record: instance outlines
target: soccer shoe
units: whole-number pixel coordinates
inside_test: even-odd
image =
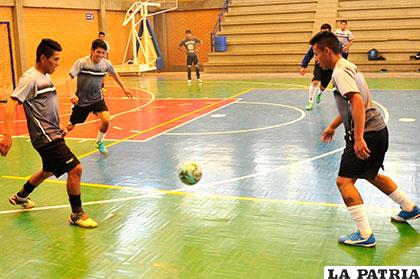
[[[25,209],[29,209],[34,207],[35,205],[35,204],[29,197],[23,198],[20,197],[15,194],[9,198],[9,202],[13,205],[20,205]]]
[[[189,86],[192,82],[192,80],[190,79],[189,80],[188,78],[187,83]]]
[[[108,154],[108,151],[106,147],[102,141],[96,143],[98,149],[101,154]]]
[[[339,243],[353,246],[368,247],[374,247],[376,244],[376,239],[373,233],[368,237],[370,238],[365,238],[361,235],[359,230],[348,235],[341,236],[337,239]]]
[[[78,227],[87,228],[94,228],[98,226],[98,225],[93,219],[89,217],[87,213],[83,212],[79,213],[72,213],[70,216],[68,220],[70,224],[80,226]]]
[[[310,101],[309,100],[305,108],[308,112],[309,111],[313,109],[313,103]]]
[[[409,212],[402,210],[398,213],[400,214],[391,217],[391,220],[397,222],[405,222],[409,220],[412,220],[420,218],[420,208],[417,206],[415,206],[411,212]]]
[[[199,78],[196,80],[200,83],[204,82],[203,81],[203,80]]]
[[[322,94],[323,93],[319,92],[316,97],[316,102],[318,105],[321,101]]]

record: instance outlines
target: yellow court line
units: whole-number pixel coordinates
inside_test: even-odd
[[[133,138],[161,127],[184,118],[193,114],[217,105],[226,101],[226,100],[235,98],[239,96],[247,93],[255,89],[253,88],[249,88],[222,100],[206,106],[196,110],[190,112],[177,117],[160,124],[154,126],[150,128],[146,129],[117,141],[111,143],[107,145],[106,146],[106,147],[110,147],[120,143],[124,142]],[[80,159],[82,159],[98,152],[99,151],[96,150],[89,152],[79,156],[76,156]]]
[[[157,194],[162,194],[176,196],[193,196],[197,197],[201,196],[221,200],[234,200],[256,202],[262,203],[281,204],[293,205],[314,206],[320,207],[339,208],[346,208],[344,204],[341,204],[318,202],[291,200],[271,199],[267,198],[248,197],[242,196],[232,196],[216,194],[187,192],[183,191],[172,190],[150,189]],[[139,192],[144,192],[144,190],[138,188],[127,186],[122,186],[102,184],[89,183],[81,182],[81,185],[85,187],[102,188],[108,189],[123,190],[131,190]],[[380,212],[386,211],[396,210],[392,208],[375,207],[371,206],[367,206],[368,209]],[[18,176],[1,176],[0,178],[14,180],[27,180],[27,178]],[[66,181],[55,180],[51,180],[47,179],[45,182],[60,184],[66,184]]]

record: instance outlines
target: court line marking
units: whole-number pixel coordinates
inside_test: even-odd
[[[342,151],[346,147],[341,147],[323,154],[310,158],[305,159],[300,161],[296,161],[291,163],[287,165],[282,165],[275,168],[260,172],[249,175],[233,178],[215,182],[195,186],[194,189],[205,187],[213,186],[242,180],[256,177],[261,175],[265,175],[293,166],[314,161],[334,154]],[[383,110],[384,114],[384,120],[386,124],[389,122],[390,117],[389,112],[386,107],[379,103],[374,101],[375,104]],[[178,190],[186,190],[190,188],[185,186]]]
[[[188,186],[184,186],[178,189],[170,190],[150,189],[156,193],[146,195],[116,199],[85,202],[84,205],[109,203],[122,201],[139,199],[156,195],[161,194],[180,195],[184,196],[193,195],[201,195],[220,199],[231,200],[242,200],[258,202],[263,202],[289,204],[306,205],[342,208],[346,207],[342,204],[301,201],[287,200],[260,198],[252,197],[229,196],[205,193],[182,191],[185,189],[192,189]],[[249,175],[206,184],[202,185],[198,185],[193,188],[194,190],[200,187],[217,185],[229,182],[242,180],[273,172],[285,168],[292,166],[317,160],[334,154],[345,149],[342,147],[314,157],[291,163],[291,164],[280,166],[274,169]],[[81,182],[81,186],[112,189],[127,190],[133,190],[141,192],[145,192],[145,190],[127,186],[122,186],[99,184]],[[37,211],[69,207],[69,205],[60,205],[56,206],[48,206],[30,209],[0,211],[0,215],[7,214],[30,211]],[[390,117],[388,110],[384,106],[377,102],[374,103],[383,110],[385,122],[388,123]],[[2,176],[4,179],[27,180],[29,177],[7,176]],[[386,210],[390,211],[396,209],[366,206],[367,208],[380,211]],[[66,184],[66,181],[56,180],[44,180],[47,182],[61,184]],[[254,89],[247,89],[251,91]],[[240,93],[237,94],[239,97]]]
[[[108,148],[136,137],[142,134],[144,134],[164,126],[196,113],[207,109],[217,105],[226,101],[230,99],[234,99],[239,96],[254,90],[253,88],[249,88],[249,89],[242,91],[231,96],[223,99],[219,101],[200,108],[187,113],[167,121],[154,126],[131,135],[106,145]],[[92,151],[84,154],[80,156],[78,156],[79,160],[98,152],[98,150],[94,150]]]
[[[170,190],[152,189],[146,190],[128,186],[122,186],[101,184],[89,183],[81,183],[82,186],[98,188],[116,189],[119,190],[128,191],[132,190],[136,192],[146,193],[142,195],[112,199],[92,201],[83,202],[84,206],[119,202],[123,201],[136,200],[146,198],[151,198],[164,195],[185,196],[198,197],[202,196],[219,200],[234,200],[266,203],[311,206],[337,208],[346,209],[344,204],[317,202],[306,201],[288,200],[263,198],[240,196],[232,196],[207,193],[199,193],[183,191],[179,189]],[[62,205],[47,206],[24,209],[6,210],[0,211],[0,215],[28,212],[31,211],[42,211],[55,209],[68,208],[71,206],[67,204]],[[367,206],[368,209],[380,212],[389,211],[395,211],[397,208],[390,208],[371,206]],[[3,176],[0,178],[16,180],[25,180],[28,178],[15,176]],[[65,184],[65,181],[47,179],[45,182],[60,184]]]
[[[191,136],[212,135],[235,134],[242,133],[253,132],[271,129],[289,125],[300,121],[307,116],[303,110],[296,107],[280,104],[273,103],[257,102],[240,101],[235,104],[245,104],[262,105],[282,107],[289,108],[297,111],[301,113],[300,117],[291,121],[283,123],[270,126],[249,129],[235,130],[224,131],[216,132],[202,132],[176,133],[178,132],[172,133],[165,133],[165,135],[176,136]]]
[[[242,100],[239,98],[238,98],[234,100],[234,101],[220,107],[201,115],[197,117],[182,123],[181,124],[169,129],[155,135],[146,139],[142,141],[145,142],[146,142],[162,135],[165,135],[170,132],[183,126],[198,120],[210,114],[217,112],[217,111],[227,107],[240,101]]]

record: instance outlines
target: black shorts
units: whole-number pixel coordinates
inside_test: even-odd
[[[73,125],[77,125],[76,124],[85,122],[90,112],[96,113],[105,111],[109,111],[108,110],[107,106],[104,100],[103,100],[91,105],[83,107],[76,105],[73,107],[72,112],[70,119],[70,123]]]
[[[57,139],[42,147],[37,150],[40,155],[42,159],[43,166],[43,170],[48,172],[52,172],[57,178],[76,167],[80,162],[77,158],[71,151],[65,143],[64,139]]]
[[[315,63],[313,74],[314,75],[312,81],[317,80],[321,82],[321,86],[326,89],[331,80],[333,71],[332,69],[328,69],[326,70],[322,69],[318,63]]]
[[[199,63],[197,55],[187,55],[187,66],[191,66],[192,64],[197,65],[199,65]]]
[[[364,160],[358,159],[354,151],[354,141],[347,138],[346,141],[346,146],[343,154],[341,160],[339,174],[342,177],[353,178],[372,179],[376,177],[381,167],[383,170],[383,164],[386,153],[388,149],[388,143],[389,137],[387,127],[377,132],[369,132],[364,134],[364,139],[371,153],[369,158]]]

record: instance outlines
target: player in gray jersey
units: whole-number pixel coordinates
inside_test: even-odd
[[[376,245],[376,240],[369,224],[362,197],[355,186],[357,179],[365,179],[375,186],[400,206],[402,210],[396,215],[391,217],[392,221],[403,222],[420,217],[420,210],[406,194],[388,177],[379,173],[379,169],[383,167],[384,158],[388,148],[388,132],[385,121],[380,113],[375,107],[367,84],[362,74],[354,64],[341,57],[340,52],[340,44],[337,38],[332,32],[324,31],[314,36],[310,43],[322,69],[333,69],[332,79],[334,87],[334,95],[339,114],[323,132],[321,140],[327,143],[332,141],[337,128],[343,123],[346,134],[346,146],[341,158],[340,168],[336,183],[349,212],[357,227],[357,232],[342,236],[338,239],[339,243],[356,246],[371,247]]]
[[[80,184],[82,167],[78,159],[70,150],[65,143],[64,138],[67,132],[66,128],[60,124],[57,93],[49,75],[53,73],[58,66],[62,48],[59,43],[50,39],[43,39],[37,48],[35,66],[26,71],[20,79],[19,83],[9,99],[6,106],[4,124],[4,136],[0,144],[0,155],[6,156],[12,145],[11,131],[15,110],[18,105],[23,104],[27,122],[30,138],[33,146],[42,158],[43,168],[32,175],[19,192],[9,198],[9,202],[14,205],[19,205],[26,209],[34,207],[35,203],[28,197],[36,187],[53,174],[58,178],[65,173],[68,173],[67,184],[67,190],[72,211],[69,222],[78,226],[88,228],[96,227],[97,223],[88,216],[82,208]]]
[[[126,89],[121,79],[115,70],[111,62],[104,58],[107,50],[107,46],[103,40],[97,39],[92,42],[91,55],[78,59],[74,64],[70,72],[70,76],[67,80],[67,88],[71,101],[74,105],[70,119],[70,123],[67,127],[68,131],[72,130],[76,124],[84,123],[90,113],[94,113],[100,120],[101,124],[97,135],[96,144],[101,154],[107,154],[108,151],[103,142],[104,138],[109,126],[110,116],[107,106],[105,102],[102,90],[102,81],[108,72],[120,86],[127,97],[132,98],[132,94],[130,90]],[[77,77],[77,90],[72,89],[72,80]]]

